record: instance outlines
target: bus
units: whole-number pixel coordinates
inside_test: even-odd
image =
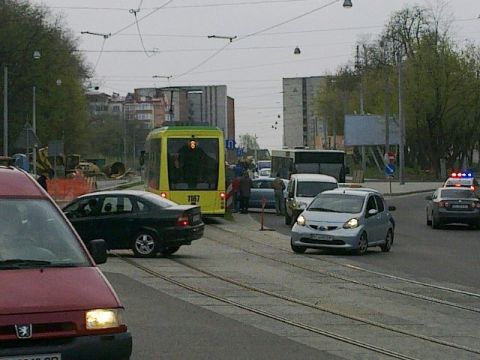
[[[226,203],[225,156],[225,148],[223,131],[216,127],[193,125],[178,125],[174,126],[168,125],[151,131],[147,137],[143,159],[145,166],[146,190],[158,194],[179,204],[200,206],[202,215],[207,216],[224,216]]]
[[[276,176],[277,172],[281,178],[289,179],[291,174],[300,173],[323,174],[335,177],[339,183],[344,183],[346,174],[348,170],[345,163],[345,152],[338,150],[320,150],[298,149],[284,149],[280,150],[272,150],[271,163],[272,161],[271,176]]]

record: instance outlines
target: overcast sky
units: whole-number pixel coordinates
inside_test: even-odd
[[[352,61],[357,41],[365,38],[375,39],[393,12],[412,5],[435,6],[436,0],[352,0],[353,7],[347,10],[342,7],[343,0],[90,0],[33,0],[51,8],[54,14],[62,14],[66,25],[79,40],[79,47],[91,67],[95,69],[95,78],[91,86],[100,86],[100,90],[107,93],[117,92],[123,95],[137,87],[203,85],[228,85],[228,95],[235,99],[237,136],[245,133],[256,134],[260,147],[279,148],[282,144],[282,78],[289,77],[322,75],[335,72],[338,67]],[[451,0],[444,1],[446,12],[452,23],[452,33],[460,46],[468,39],[478,44],[480,39],[480,0]],[[238,38],[233,41],[207,37],[212,35]],[[101,36],[80,33],[112,34],[106,40]],[[300,55],[292,54],[296,45],[302,50]],[[277,130],[271,129],[276,120],[280,123]]]

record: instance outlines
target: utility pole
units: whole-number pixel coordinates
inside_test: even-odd
[[[405,162],[405,153],[404,149],[405,141],[405,124],[403,112],[403,85],[402,62],[402,52],[400,46],[397,54],[398,58],[397,60],[398,68],[398,102],[399,110],[398,108],[399,116],[400,133],[399,156],[400,165],[399,168],[399,181],[400,185],[405,184],[404,178]]]
[[[3,146],[3,152],[4,156],[8,156],[8,67],[4,65],[4,115],[3,113],[4,119],[4,124],[3,129],[4,133]]]
[[[360,77],[360,114],[363,115],[365,114],[364,107],[364,98],[363,77],[363,69],[360,60],[359,45],[357,45],[356,48],[356,60],[355,65],[357,69],[358,73]],[[362,168],[363,174],[365,174],[366,170],[366,159],[365,146],[363,145],[361,146]],[[364,56],[366,55],[365,46],[364,44],[363,48],[364,52]]]
[[[33,86],[33,91],[32,95],[33,95],[32,116],[32,124],[33,132],[36,136],[36,86]],[[35,143],[32,148],[32,154],[33,170],[33,174],[37,176],[36,152],[36,148]]]
[[[386,43],[382,40],[380,43],[380,45],[383,50],[383,66],[384,88],[384,105],[385,127],[385,150],[384,159],[385,165],[388,161],[388,154],[390,145],[389,140],[389,92],[388,75],[387,71],[386,48]]]

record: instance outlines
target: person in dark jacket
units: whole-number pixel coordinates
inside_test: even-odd
[[[37,182],[41,185],[44,190],[48,192],[47,183],[47,174],[44,172],[42,172],[40,176],[37,178]]]
[[[251,190],[253,183],[249,176],[248,172],[246,171],[245,171],[243,176],[240,180],[239,193],[240,191],[240,212],[245,214],[248,213],[249,201]]]

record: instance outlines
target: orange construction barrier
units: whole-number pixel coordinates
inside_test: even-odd
[[[79,196],[93,191],[95,189],[95,185],[93,181],[84,177],[80,175],[72,178],[56,178],[47,180],[47,186],[48,192],[52,197],[55,201],[59,201],[64,202],[70,201]]]

